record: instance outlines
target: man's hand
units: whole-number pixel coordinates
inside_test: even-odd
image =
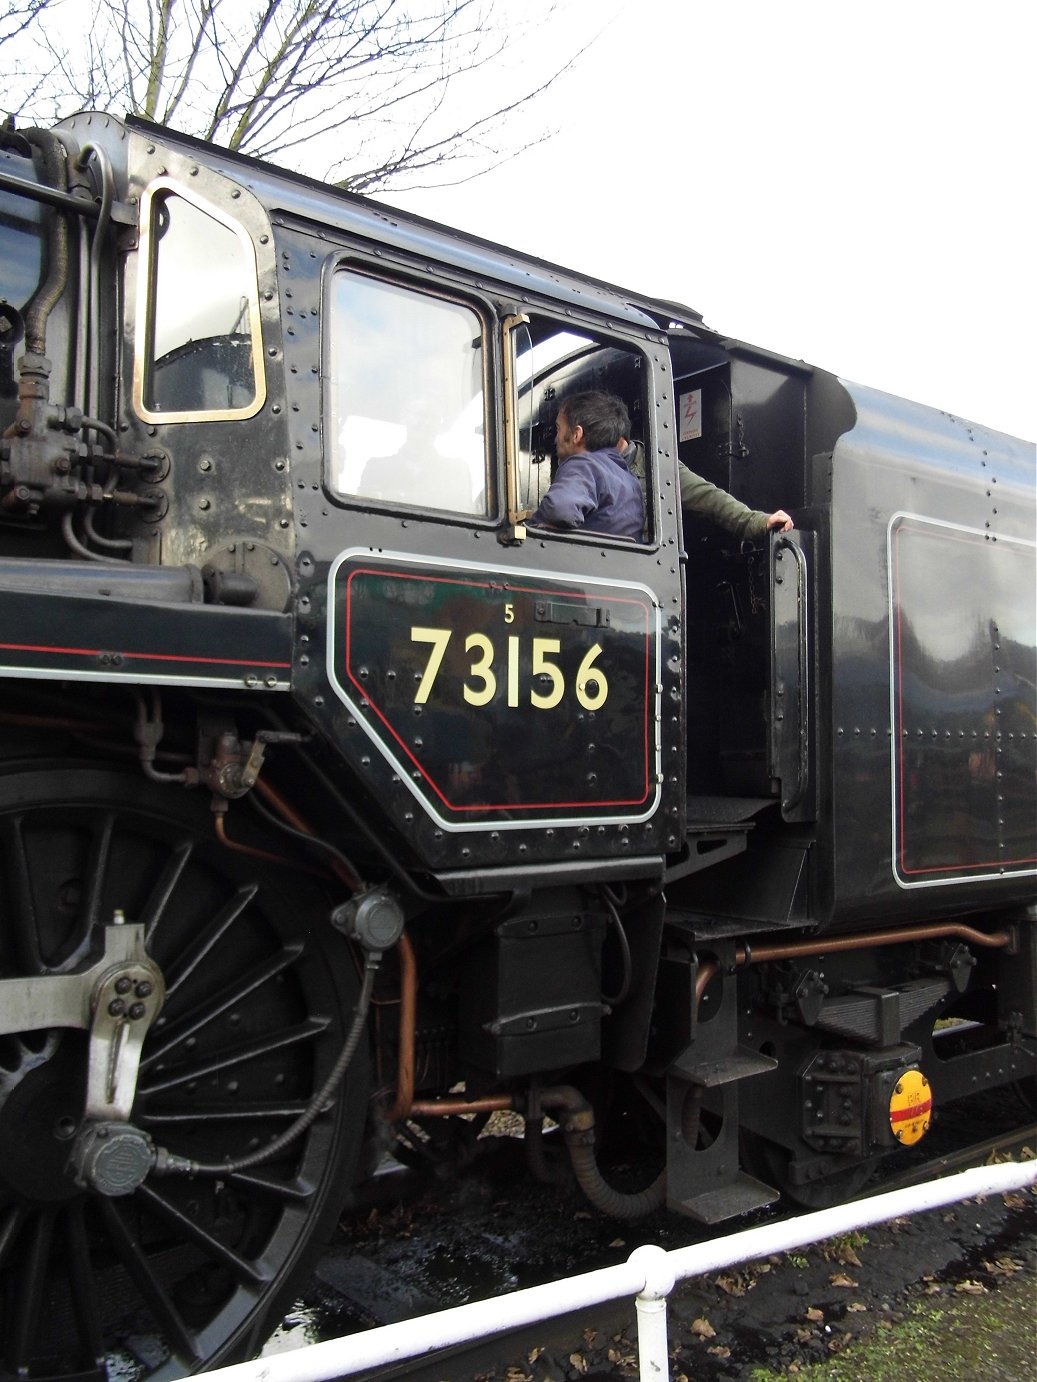
[[[790,530],[794,527],[793,519],[783,510],[778,510],[768,516],[767,523],[768,530],[776,529],[782,532],[786,532]]]

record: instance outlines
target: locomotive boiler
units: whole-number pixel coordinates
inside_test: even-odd
[[[1036,1060],[1034,447],[955,416],[894,398],[718,334],[687,308],[616,288],[141,122],[85,113],[48,130],[4,131],[0,171],[0,1377],[171,1377],[258,1351],[314,1247],[383,1153],[460,1166],[495,1110],[521,1114],[531,1175],[555,1175],[558,1151],[600,1212],[629,1218],[664,1206],[712,1225],[785,1196],[815,1206],[855,1193],[881,1159],[923,1155],[929,1126],[950,1102],[991,1089],[1032,1097]],[[645,529],[635,541],[527,524],[549,482],[558,401],[587,388],[621,397],[644,455]],[[741,542],[680,508],[680,463],[763,510],[791,510],[794,531]],[[656,1178],[632,1189],[610,1174],[609,1149],[634,1137],[657,1159]]]

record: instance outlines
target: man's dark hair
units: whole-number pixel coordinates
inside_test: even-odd
[[[596,390],[574,394],[565,398],[560,403],[559,412],[564,415],[569,431],[580,425],[583,429],[585,450],[592,451],[615,447],[620,437],[630,437],[630,423],[628,411],[622,399]]]

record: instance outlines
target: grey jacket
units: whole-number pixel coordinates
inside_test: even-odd
[[[703,478],[679,461],[678,472],[680,497],[683,508],[699,514],[740,538],[760,538],[767,533],[768,513],[751,509],[728,492]],[[631,440],[624,457],[631,472],[643,486],[646,474],[644,448],[642,442]]]

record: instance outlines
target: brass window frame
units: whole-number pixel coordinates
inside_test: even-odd
[[[265,405],[267,393],[260,310],[257,256],[252,238],[241,224],[214,203],[174,178],[163,176],[150,182],[141,198],[139,231],[136,318],[134,331],[133,404],[136,414],[145,422],[157,423],[243,420],[256,416]],[[243,408],[170,411],[150,409],[145,402],[146,365],[153,365],[149,346],[154,318],[153,272],[156,244],[152,232],[152,208],[157,197],[174,194],[232,232],[245,251],[252,272],[247,293],[248,317],[256,391],[253,399]]]

